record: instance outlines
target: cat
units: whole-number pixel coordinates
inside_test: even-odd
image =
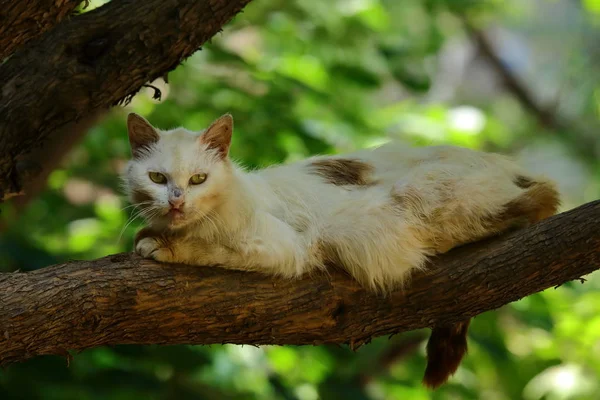
[[[200,266],[213,265],[242,270],[257,271],[288,278],[323,269],[329,263],[340,265],[366,288],[380,293],[403,287],[413,271],[424,269],[429,256],[446,252],[456,246],[479,240],[515,227],[522,227],[555,214],[559,205],[559,196],[554,183],[541,177],[532,177],[505,156],[451,146],[408,147],[395,142],[345,155],[316,156],[299,162],[248,172],[236,165],[229,157],[234,118],[227,113],[200,133],[181,128],[165,131],[157,129],[142,117],[131,113],[127,121],[132,156],[122,176],[130,201],[139,207],[148,224],[135,237],[135,251],[142,256],[161,262],[190,264]],[[427,346],[428,361],[423,383],[432,389],[442,385],[455,372],[467,350],[468,320],[454,325],[434,327]]]

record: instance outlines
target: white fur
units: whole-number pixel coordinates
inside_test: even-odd
[[[501,212],[504,205],[525,191],[514,184],[514,177],[524,173],[515,164],[501,156],[450,146],[407,148],[397,143],[336,157],[358,159],[375,167],[372,177],[377,183],[369,186],[335,186],[310,171],[309,164],[315,160],[333,157],[316,157],[294,164],[277,166],[253,172],[246,172],[227,159],[223,160],[198,139],[198,134],[181,128],[169,131],[159,131],[160,139],[142,156],[130,161],[124,176],[129,193],[139,188],[151,194],[156,200],[145,209],[150,228],[171,238],[168,249],[156,235],[142,238],[135,248],[142,255],[159,261],[188,263],[194,265],[221,265],[229,268],[260,271],[287,277],[295,277],[324,267],[326,259],[337,262],[362,283],[375,289],[387,289],[403,284],[413,270],[423,268],[428,256],[493,233],[484,223],[485,217]],[[168,210],[166,186],[154,184],[148,177],[148,171],[160,172],[185,191],[184,217],[175,223],[164,216]],[[206,182],[197,186],[188,185],[189,177],[200,172],[209,174]]]

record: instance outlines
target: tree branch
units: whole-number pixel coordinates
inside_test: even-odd
[[[492,70],[496,73],[503,83],[506,90],[514,96],[524,109],[532,115],[540,126],[552,132],[564,142],[575,152],[586,161],[597,162],[599,149],[596,142],[596,128],[590,129],[577,121],[569,121],[564,119],[555,108],[540,104],[528,87],[505,64],[497,53],[493,45],[484,31],[477,29],[465,16],[459,16],[465,28],[480,51],[481,55],[487,60]]]
[[[46,0],[24,1],[0,0],[0,9],[2,12],[0,15],[0,62],[15,51],[19,47],[40,36],[72,13],[83,0]]]
[[[416,274],[405,291],[398,291],[383,299],[362,289],[347,275],[339,271],[293,280],[280,280],[254,273],[174,265],[163,265],[128,254],[119,254],[92,261],[71,262],[27,273],[0,274],[0,366],[45,354],[68,354],[69,349],[80,350],[103,345],[130,344],[204,344],[227,343],[250,344],[308,344],[347,343],[356,348],[374,337],[446,323],[458,322],[540,291],[580,277],[600,268],[600,200],[545,220],[527,229],[459,248],[435,260],[428,272]]]
[[[4,64],[0,65],[0,165],[0,200],[19,194],[24,180],[21,164],[30,165],[30,160],[23,161],[24,156],[34,146],[40,145],[49,133],[66,124],[80,119],[96,109],[110,106],[136,93],[142,85],[164,75],[193,53],[249,2],[250,0],[122,0],[112,1],[97,9],[64,21],[37,41],[19,50]]]

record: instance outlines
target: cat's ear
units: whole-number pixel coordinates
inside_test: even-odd
[[[199,138],[200,142],[207,145],[207,149],[215,149],[224,160],[228,154],[233,131],[233,117],[229,114],[225,114],[213,122]]]
[[[140,151],[144,148],[155,143],[159,140],[159,136],[155,129],[147,120],[135,113],[129,113],[127,121],[128,135],[132,153],[135,156],[139,155]]]

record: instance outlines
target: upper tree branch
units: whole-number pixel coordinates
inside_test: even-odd
[[[145,83],[164,75],[174,68],[220,30],[222,26],[251,0],[121,0],[110,2],[100,8],[64,21],[54,29],[18,51],[4,64],[0,66],[0,175],[0,200],[18,194],[22,187],[23,171],[32,161],[22,163],[22,157],[32,146],[37,145],[53,130],[88,114],[95,109],[109,106],[134,93]]]
[[[0,0],[0,62],[15,51],[19,47],[32,40],[40,36],[72,13],[83,0],[42,0],[26,1]]]
[[[129,254],[120,254],[93,261],[72,262],[27,273],[0,274],[0,366],[44,354],[66,354],[71,349],[79,350],[102,345],[129,344],[202,344],[225,343],[256,344],[302,344],[349,343],[355,347],[377,336],[463,320],[537,292],[580,277],[600,268],[600,200],[544,221],[528,229],[484,242],[458,248],[434,261],[428,272],[417,274],[405,291],[398,291],[385,298],[375,296],[360,288],[350,277],[338,271],[293,281],[276,279],[258,274],[221,269],[158,264]]]
[[[537,121],[539,125],[555,134],[582,158],[589,161],[596,162],[598,158],[600,149],[597,144],[596,136],[596,130],[578,122],[565,120],[555,108],[540,104],[528,87],[505,63],[498,54],[485,32],[474,27],[468,18],[459,16],[462,20],[464,27],[478,47],[480,53],[488,62],[492,69],[502,81],[505,88],[516,98],[523,108],[531,114]]]

